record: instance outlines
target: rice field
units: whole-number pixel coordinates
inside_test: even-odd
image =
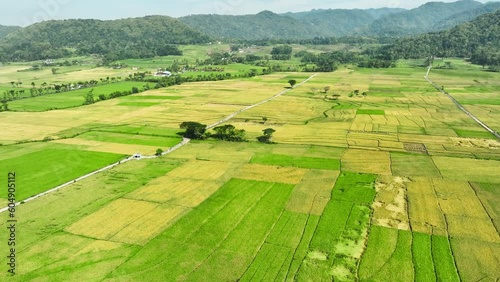
[[[351,69],[343,67],[334,73],[322,73],[307,83],[270,102],[239,114],[228,123],[246,130],[247,142],[235,143],[211,140],[195,141],[164,157],[129,162],[18,207],[19,240],[17,281],[71,281],[80,279],[92,281],[420,281],[497,281],[500,277],[498,267],[500,244],[499,227],[500,143],[423,80],[424,69],[410,68],[403,63],[394,69]],[[158,147],[165,150],[180,142],[178,124],[190,120],[209,124],[282,91],[289,79],[305,80],[311,73],[279,73],[271,75],[228,81],[191,83],[101,102],[94,105],[47,112],[0,112],[0,172],[15,170],[18,176],[17,199],[23,199],[135,154],[153,155]],[[440,84],[454,86],[449,91],[469,109],[494,127],[498,127],[498,74],[467,70],[460,77],[455,70],[440,70],[432,75]],[[117,74],[119,70],[100,68],[92,70],[83,68],[65,73],[68,79]],[[259,144],[256,139],[266,127],[275,129],[274,144]],[[127,64],[155,69],[155,62],[131,59]],[[0,67],[0,74],[13,77],[17,66]],[[330,86],[330,94],[314,90]],[[157,63],[169,62],[170,58],[159,58]],[[7,205],[5,190],[0,203]],[[0,280],[9,279],[4,272],[0,272]],[[329,98],[332,94],[340,95],[337,101]],[[349,95],[356,90],[367,95]],[[64,79],[62,75],[55,75],[54,80]],[[0,214],[0,219],[7,220],[7,214]]]

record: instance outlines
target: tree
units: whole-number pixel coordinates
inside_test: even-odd
[[[272,135],[277,131],[271,128],[266,128],[268,129],[263,130],[263,136],[257,137],[257,140],[261,143],[269,144],[272,143]]]
[[[263,123],[264,125],[268,120],[268,118],[264,116],[262,117]]]
[[[161,156],[163,153],[164,152],[163,149],[159,148],[156,150],[155,156]]]
[[[84,98],[85,100],[84,104],[82,105],[90,105],[95,103],[93,92],[95,90],[93,89],[89,91]]]
[[[59,69],[57,68],[52,68],[52,70],[51,70],[53,75],[55,75]]]
[[[193,122],[189,121],[191,122],[183,122],[180,126],[181,129],[185,129],[185,133],[183,135],[185,138],[196,139],[200,140],[205,139],[205,135],[204,135],[206,131],[207,125],[202,124],[197,122]]]
[[[290,85],[292,89],[297,83],[297,81],[292,79],[293,80],[289,80],[288,82]]]
[[[324,91],[325,95],[327,93],[331,90],[331,87],[330,86],[326,86],[325,88],[324,86]]]
[[[140,88],[134,87],[132,89],[132,94],[136,94],[140,92],[139,89]]]
[[[220,140],[228,141],[233,142],[241,142],[245,141],[245,135],[246,131],[244,130],[238,130],[232,125],[228,124],[223,126],[215,127],[214,130],[217,134],[211,136]]]
[[[106,95],[102,94],[100,94],[99,97],[100,100],[103,101],[107,99]]]
[[[4,99],[1,101],[2,105],[3,111],[9,111],[8,102],[6,99]]]

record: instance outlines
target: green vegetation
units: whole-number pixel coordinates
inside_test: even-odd
[[[383,110],[373,110],[363,109],[359,109],[358,111],[357,109],[357,114],[360,115],[385,115],[385,111]]]
[[[120,82],[111,84],[103,85],[90,88],[76,90],[60,93],[48,94],[32,98],[22,99],[9,102],[10,109],[13,111],[44,111],[56,109],[62,109],[80,106],[86,101],[91,99],[95,102],[100,95],[104,95],[108,98],[112,93],[130,91],[134,87],[139,87],[143,88],[144,83],[138,82]],[[89,95],[90,92],[91,98]]]
[[[498,18],[500,15],[500,10],[490,14],[485,14],[470,22],[462,24],[447,31],[431,34],[425,34],[410,38],[398,40],[395,44],[391,46],[386,50],[388,55],[400,58],[423,58],[431,56],[446,57],[455,57],[470,58],[473,63],[485,66],[487,65],[496,70],[499,66],[498,55],[500,43]]]
[[[0,171],[14,171],[19,175],[18,186],[20,187],[17,192],[17,200],[20,201],[79,177],[118,161],[124,158],[124,155],[83,151],[80,150],[76,147],[68,147],[49,144],[41,150],[23,155],[2,160],[0,167]],[[7,191],[3,191],[0,197],[6,199],[6,195]]]
[[[182,135],[186,138],[195,139],[204,139],[208,136],[205,135],[207,125],[202,124],[197,122],[184,122],[180,124],[180,129],[184,129],[186,130],[184,134]]]
[[[20,29],[20,27],[14,26],[6,26],[0,25],[0,39],[1,39],[7,36],[7,35],[12,33]]]
[[[107,61],[132,58],[145,58],[157,56],[176,55],[182,55],[177,47],[170,44],[190,44],[205,43],[209,42],[209,37],[172,18],[164,16],[147,16],[149,17],[117,20],[111,21],[85,20],[48,21],[41,23],[35,24],[23,29],[9,37],[3,39],[0,43],[0,61],[24,60],[28,61],[61,58],[73,55],[85,55],[96,54],[103,55]],[[126,25],[128,29],[122,29]],[[146,37],[148,41],[142,41]]]

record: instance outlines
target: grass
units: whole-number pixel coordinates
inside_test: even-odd
[[[367,249],[360,266],[360,279],[363,281],[369,280],[370,281],[414,281],[414,273],[411,248],[412,235],[410,232],[374,226],[371,230]],[[392,271],[397,269],[399,271]]]
[[[271,165],[275,165],[285,167],[294,167],[311,169],[340,170],[340,161],[338,160],[321,158],[305,157],[298,157],[286,155],[264,154],[255,154],[249,163],[256,164]]]
[[[451,251],[450,247],[450,243],[446,237],[438,236],[432,236],[432,254],[434,262],[435,268],[436,276],[439,281],[460,281]]]
[[[61,109],[81,106],[84,102],[84,96],[88,93],[93,90],[94,98],[98,100],[98,96],[102,94],[107,96],[113,92],[118,91],[130,91],[134,87],[142,88],[145,83],[139,82],[120,82],[111,84],[61,93],[52,94],[31,98],[14,101],[9,103],[9,107],[14,111],[23,111],[34,112],[45,111],[53,109]]]
[[[436,276],[434,268],[434,264],[432,254],[431,240],[431,236],[427,234],[419,233],[413,233],[413,241],[412,248],[413,260],[415,264],[415,281],[431,281],[436,279]]]
[[[76,148],[60,147],[52,145],[46,149],[11,158],[4,160],[0,163],[0,171],[4,172],[9,171],[15,172],[18,178],[18,187],[16,199],[20,201],[50,189],[118,161],[126,156],[115,154],[81,151]],[[2,198],[6,198],[7,190],[0,193]]]
[[[370,204],[373,202],[376,192],[374,188],[374,183],[376,179],[376,175],[363,174],[359,174],[347,172],[343,172],[339,177],[332,193],[332,199],[340,201],[347,201],[360,204]]]
[[[383,110],[376,110],[362,109],[358,109],[357,112],[358,115],[385,115],[385,111]]]
[[[245,269],[244,265],[237,264],[230,268],[212,268],[211,265],[218,265],[219,257],[226,257],[232,253],[242,260],[253,256],[255,251],[259,249],[270,228],[278,221],[284,204],[289,196],[293,187],[289,185],[237,180],[232,180],[223,187],[207,201],[202,204],[161,235],[150,242],[130,260],[115,271],[112,277],[123,279],[132,279],[144,271],[155,271],[156,275],[163,275],[167,273],[169,277],[179,277],[184,274],[194,278],[199,276],[222,277],[226,279],[241,277]],[[192,263],[197,261],[202,264],[195,270]],[[174,269],[167,270],[163,265],[178,266]],[[130,270],[138,267],[145,270],[139,272]],[[144,263],[156,261],[144,269]],[[156,251],[159,247],[165,250],[161,254]],[[216,250],[213,255],[209,255],[212,250]],[[176,244],[169,240],[178,240]],[[262,217],[264,210],[266,215]],[[203,249],[196,247],[201,245]],[[177,254],[174,258],[172,253]],[[195,255],[192,251],[197,251]]]
[[[93,280],[102,280],[110,272],[140,249],[138,248],[123,244],[98,241],[62,232],[64,228],[79,220],[86,215],[93,213],[109,203],[136,189],[151,180],[164,174],[178,165],[177,161],[157,159],[143,162],[130,162],[98,176],[84,180],[58,192],[23,205],[17,210],[16,216],[23,229],[30,236],[20,236],[18,242],[26,247],[18,251],[19,258],[30,263],[25,264],[19,269],[18,276],[20,280],[34,280],[39,279],[62,280],[83,277]],[[133,172],[138,170],[142,171],[140,175],[134,177]],[[57,245],[59,247],[57,252],[50,251]],[[90,272],[89,264],[96,268]],[[7,277],[5,272],[0,277]],[[4,212],[1,217],[6,219]]]
[[[455,131],[459,137],[468,138],[482,138],[495,139],[495,137],[490,133],[486,131],[475,131],[467,130],[455,129]]]

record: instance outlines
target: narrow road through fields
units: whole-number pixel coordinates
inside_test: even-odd
[[[120,165],[128,162],[132,160],[151,159],[161,157],[156,155],[152,156],[144,156],[138,155],[138,157],[134,155],[116,163],[110,165],[98,170],[70,181],[66,183],[44,192],[26,199],[21,202],[16,202],[15,206],[32,201],[39,198],[57,191],[68,186],[103,172],[111,169]],[[207,127],[207,129],[211,129],[217,126],[230,120],[235,117],[239,114],[269,102],[306,83],[318,75],[318,72],[294,87],[285,90],[265,100],[255,104],[249,106],[244,108],[213,124]],[[164,152],[163,152],[161,156],[167,155],[190,143],[191,140],[187,138],[183,138],[183,141],[171,148]],[[8,211],[9,207],[4,208],[0,209],[0,213]]]
[[[447,92],[437,86],[434,82],[429,79],[429,75],[431,71],[432,67],[433,66],[429,66],[427,73],[424,78],[431,84],[439,91],[446,95],[458,108],[464,112],[475,121],[485,129],[492,134],[498,139],[500,140],[500,134],[491,128],[490,127],[475,116],[463,106],[453,97]]]

